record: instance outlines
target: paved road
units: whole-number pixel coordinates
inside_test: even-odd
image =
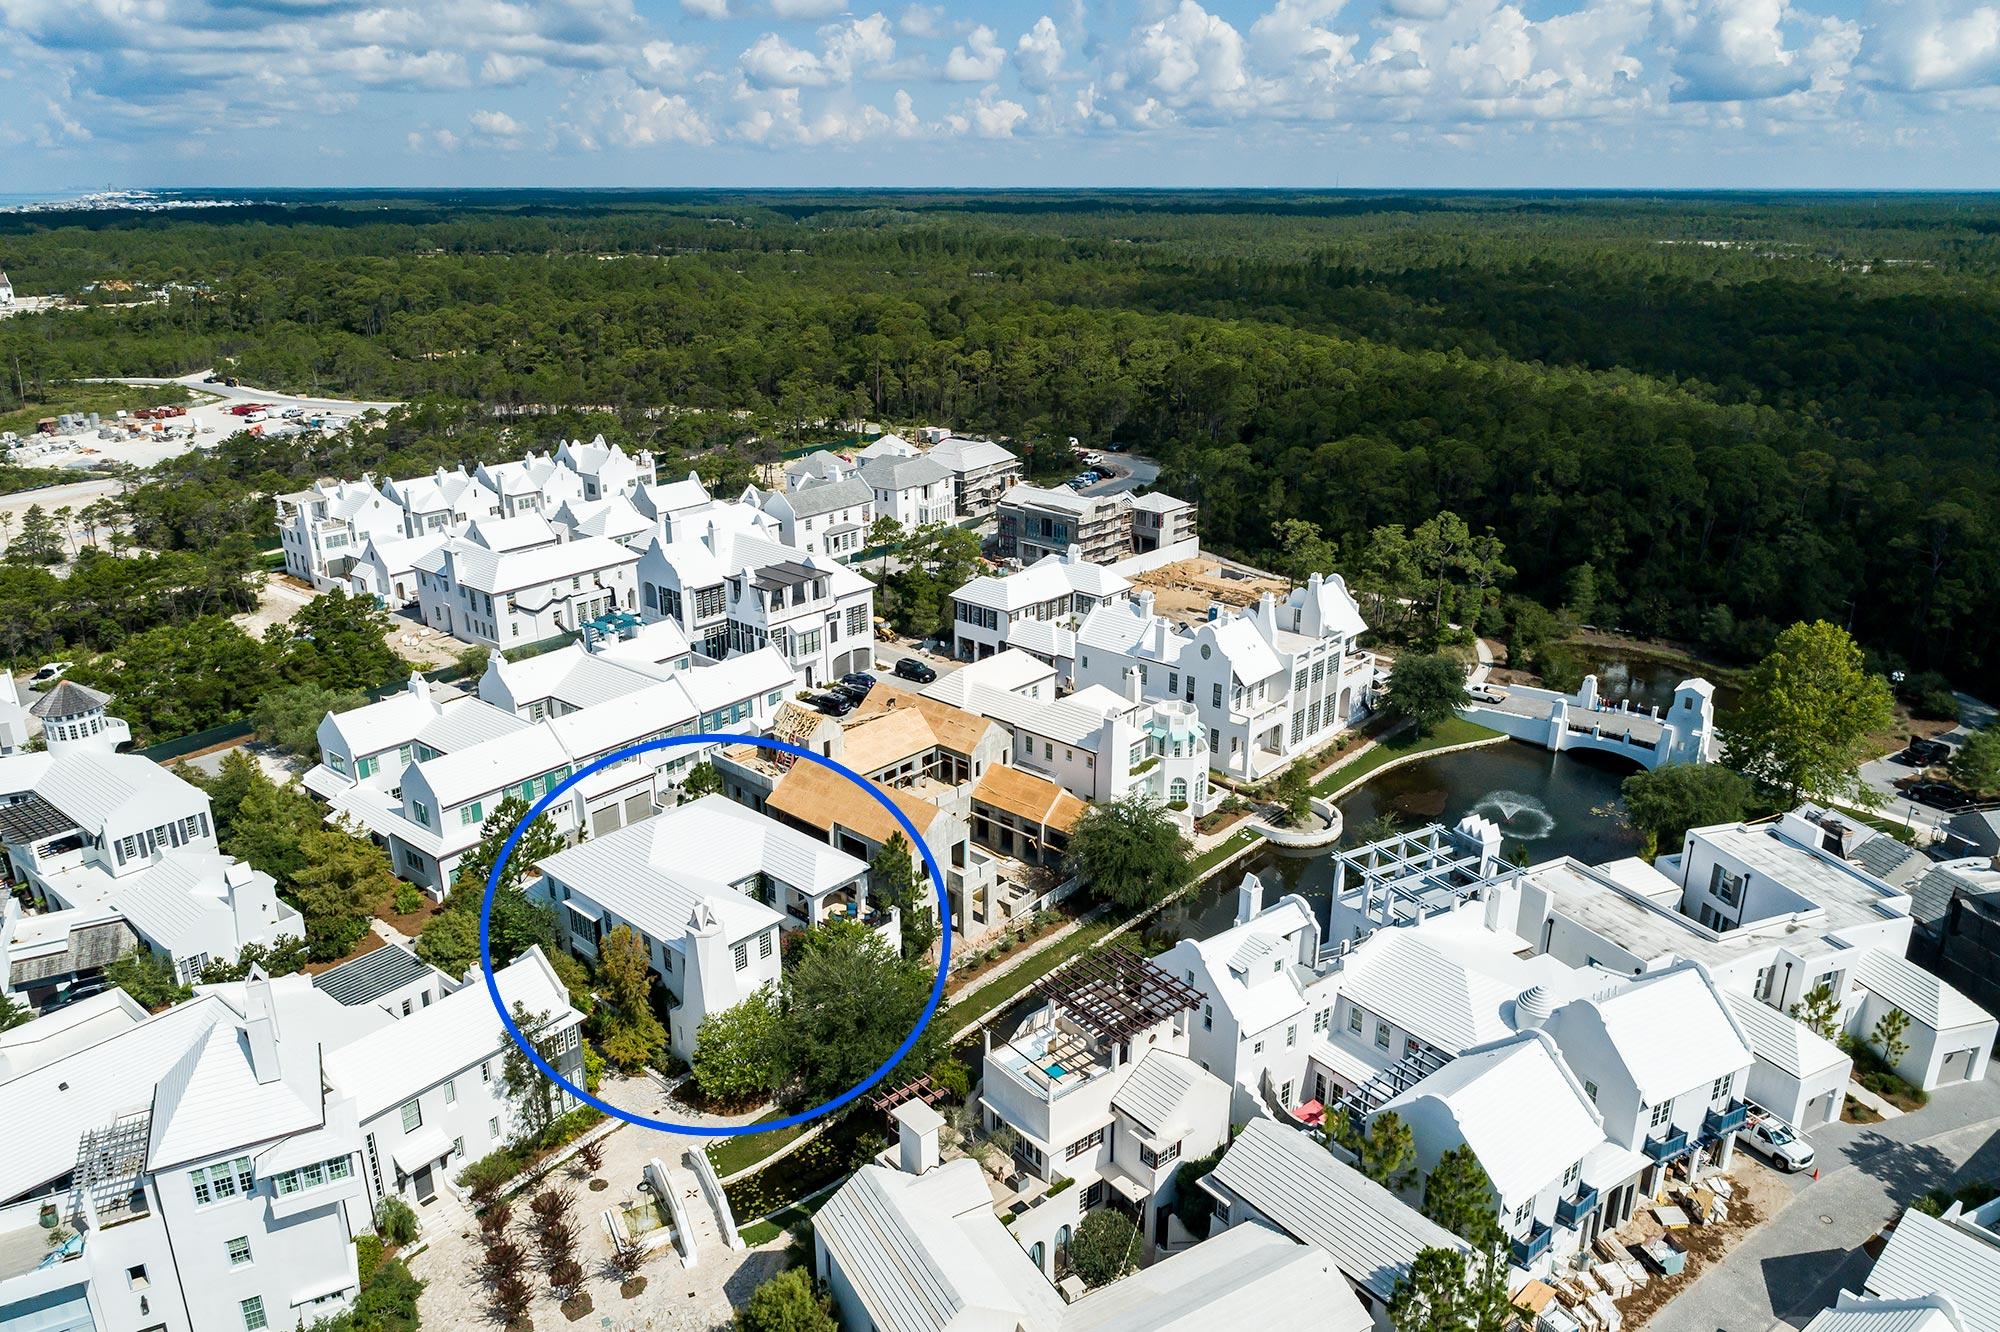
[[[1774,1332],[1804,1326],[1843,1289],[1857,1290],[1872,1261],[1858,1248],[1910,1201],[1931,1188],[2000,1175],[2000,1070],[1991,1069],[1985,1082],[1939,1090],[1925,1109],[1876,1125],[1833,1124],[1812,1134],[1822,1177],[1793,1176],[1794,1201],[1752,1233],[1720,1263],[1708,1269],[1648,1323],[1649,1332]]]
[[[199,392],[216,396],[228,402],[260,402],[283,408],[293,406],[324,412],[354,414],[373,409],[385,412],[401,404],[387,401],[368,402],[322,397],[298,396],[247,385],[232,386],[205,382],[209,369],[174,378],[127,377],[108,379],[104,381],[136,385],[178,384]]]
[[[1095,497],[1109,496],[1130,491],[1134,492],[1149,488],[1158,478],[1160,466],[1156,460],[1133,454],[1100,453],[1102,461],[1096,466],[1101,470],[1107,466],[1115,470],[1117,475],[1077,493]]]

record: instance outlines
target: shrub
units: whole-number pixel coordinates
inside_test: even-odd
[[[382,1262],[384,1247],[381,1236],[363,1233],[355,1238],[357,1277],[359,1286],[367,1286]]]
[[[403,882],[398,885],[393,895],[392,904],[395,912],[400,915],[408,915],[421,910],[426,900],[425,895],[411,883]]]
[[[415,1213],[408,1205],[397,1198],[385,1198],[376,1206],[375,1221],[377,1232],[390,1244],[401,1246],[414,1241],[418,1232],[418,1221]]]

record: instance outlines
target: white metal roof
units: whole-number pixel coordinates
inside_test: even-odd
[[[992,441],[952,436],[941,441],[929,451],[929,456],[942,463],[956,473],[963,474],[1018,461],[1016,455]]]
[[[450,559],[455,583],[493,594],[507,593],[581,576],[601,570],[637,563],[637,553],[618,543],[601,537],[586,536],[548,546],[509,552],[495,552],[463,538],[448,542],[442,550]]]
[[[1217,1329],[1278,1328],[1300,1322],[1318,1332],[1370,1332],[1374,1320],[1336,1270],[1329,1254],[1254,1222],[1236,1226],[1087,1295],[1063,1311],[1062,1332],[1213,1332]]]
[[[321,1126],[319,1049],[303,1042],[286,1046],[277,1057],[281,1075],[260,1083],[254,1073],[247,1032],[231,1022],[219,1022],[208,1029],[161,1078],[154,1096],[147,1166],[154,1170],[220,1155],[243,1146]]]
[[[760,872],[816,897],[865,873],[866,863],[720,795],[711,795],[567,848],[541,863],[550,877],[664,943],[680,940],[697,905],[709,901],[732,942],[781,924],[780,914],[730,886]]]
[[[1855,1296],[1843,1291],[1834,1307],[1821,1312],[1807,1326],[1804,1332],[1970,1332],[1960,1319],[1956,1307],[1947,1296],[1934,1295],[1908,1300],[1881,1300]]]
[[[1082,559],[1050,554],[1015,573],[1002,576],[986,575],[972,579],[953,593],[954,598],[976,606],[1009,611],[1054,600],[1079,592],[1102,599],[1117,596],[1130,589],[1131,582],[1111,569]]]
[[[1872,993],[1908,1013],[1913,1020],[1935,1031],[1949,1031],[1982,1024],[1992,1025],[1995,1019],[1961,992],[1907,958],[1881,949],[1868,949],[1857,959],[1852,971],[1854,978]]]
[[[1608,1037],[1646,1104],[1655,1105],[1752,1064],[1754,1053],[1717,988],[1696,964],[1681,964],[1666,971],[1639,977],[1613,994],[1572,1001],[1595,1010]],[[1568,1004],[1551,1019],[1551,1030],[1561,1026]]]
[[[1385,1104],[1384,1109],[1405,1112],[1412,1103],[1428,1098],[1442,1104],[1456,1125],[1462,1141],[1473,1149],[1502,1200],[1511,1206],[1532,1197],[1565,1174],[1605,1140],[1602,1123],[1555,1053],[1552,1040],[1531,1030],[1484,1049],[1463,1054]]]
[[[920,691],[927,697],[955,706],[963,706],[971,688],[978,685],[1011,693],[1047,682],[1046,697],[1053,699],[1055,671],[1053,667],[1025,651],[1009,647],[989,657],[967,663],[955,670],[946,673]]]
[[[1732,1012],[1748,1037],[1756,1058],[1794,1078],[1805,1079],[1836,1066],[1850,1063],[1849,1057],[1820,1035],[1780,1010],[1742,993],[1732,991],[1725,994]]]
[[[1265,1118],[1254,1118],[1243,1128],[1209,1178],[1290,1235],[1326,1251],[1343,1274],[1385,1303],[1417,1254],[1430,1247],[1470,1252],[1466,1244],[1300,1132]]]
[[[0,1082],[24,1075],[34,1069],[114,1037],[145,1021],[148,1013],[122,989],[114,986],[0,1033]]]
[[[1060,1297],[996,1217],[980,1164],[960,1157],[916,1177],[869,1164],[857,1171],[815,1216],[815,1236],[826,1248],[878,1332],[1058,1332],[1066,1310]]]
[[[86,831],[96,832],[129,804],[148,799],[177,804],[191,800],[206,805],[206,798],[190,784],[172,772],[151,761],[132,754],[81,751],[61,754],[41,775],[34,785],[35,793],[73,819]]]
[[[1906,1209],[1864,1284],[1869,1295],[1893,1299],[1911,1299],[1937,1293],[1947,1296],[1957,1308],[1963,1332],[2000,1332],[2000,1238],[1963,1218],[1947,1220],[1932,1217]]]
[[[325,1075],[330,1086],[354,1099],[362,1122],[509,1047],[510,1042],[482,979],[325,1054]],[[496,982],[510,1013],[518,1001],[531,1013],[550,1013],[561,1024],[582,1019],[570,1006],[568,993],[537,946],[494,973]]]
[[[1368,1012],[1388,1020],[1430,1045],[1453,1054],[1509,1036],[1514,1028],[1503,1016],[1503,1007],[1531,983],[1502,980],[1474,966],[1432,937],[1432,931],[1411,928],[1378,930],[1350,953],[1342,968],[1341,993]]]
[[[1183,940],[1159,960],[1169,971],[1176,970],[1169,960],[1178,950],[1191,950],[1200,957],[1208,979],[1196,981],[1217,1007],[1230,1014],[1243,1035],[1254,1035],[1303,1012],[1305,1002],[1300,988],[1290,969],[1281,969],[1266,976],[1253,976],[1232,964],[1251,942],[1293,939],[1314,924],[1302,900],[1288,894],[1247,922],[1233,926],[1204,940]],[[1295,955],[1294,945],[1287,948]]]
[[[156,1083],[218,1022],[228,1019],[228,1009],[217,999],[196,998],[100,1042],[0,1083],[0,1125],[41,1125],[41,1132],[9,1132],[6,1151],[0,1153],[0,1197],[24,1194],[68,1173],[76,1163],[79,1136],[150,1104]]]
[[[1162,1142],[1176,1140],[1192,1128],[1190,1099],[1207,1083],[1225,1099],[1230,1094],[1226,1085],[1192,1059],[1157,1047],[1143,1054],[1112,1098],[1112,1108],[1131,1117]]]

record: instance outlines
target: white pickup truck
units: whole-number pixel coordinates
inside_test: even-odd
[[[1775,1168],[1790,1174],[1812,1169],[1815,1158],[1814,1150],[1797,1130],[1784,1121],[1765,1112],[1753,1110],[1738,1135],[1739,1144],[1760,1156]]]

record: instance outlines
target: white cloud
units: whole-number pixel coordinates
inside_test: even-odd
[[[628,147],[649,147],[670,144],[704,145],[712,141],[713,135],[705,118],[680,94],[664,94],[654,89],[633,88],[615,102],[608,132],[615,143]]]
[[[859,73],[885,65],[894,58],[896,47],[887,18],[878,12],[861,19],[850,19],[823,27],[818,31],[824,45],[822,60],[825,67],[835,78],[845,81]]]
[[[1020,103],[999,96],[997,88],[990,86],[982,90],[977,98],[966,101],[944,117],[944,127],[948,133],[991,139],[1012,138],[1017,127],[1028,119],[1028,111]]]
[[[942,4],[931,5],[914,3],[904,7],[898,19],[898,29],[907,36],[923,39],[941,39],[946,33],[945,10]]]
[[[1858,60],[1865,82],[1897,92],[1930,93],[1962,90],[2000,83],[2000,6],[1988,3],[1955,3],[1950,0],[1879,0],[1866,10]]]
[[[1812,76],[1787,46],[1783,26],[1786,16],[1785,0],[1662,0],[1659,14],[1673,41],[1671,66],[1674,97],[1694,101],[1731,101],[1782,96],[1808,87]]]
[[[1126,60],[1125,77],[1142,98],[1138,103],[1149,120],[1162,108],[1183,107],[1219,108],[1243,105],[1250,85],[1242,36],[1229,22],[1205,10],[1196,0],[1181,0],[1178,6],[1164,17],[1134,33]]]
[[[960,82],[986,82],[997,77],[1006,59],[1006,51],[1000,45],[992,28],[982,24],[974,28],[963,45],[954,46],[946,59],[943,72],[945,79]]]
[[[728,0],[680,0],[681,7],[686,13],[699,18],[714,20],[720,20],[729,17],[730,10]]]
[[[766,32],[741,53],[739,63],[747,79],[756,86],[768,88],[794,88],[822,85],[830,81],[829,73],[819,55],[795,46],[775,34]]]
[[[770,10],[777,18],[790,20],[826,18],[839,13],[845,8],[845,0],[768,0]]]
[[[472,113],[469,120],[479,137],[489,146],[512,150],[522,146],[526,132],[523,126],[510,115],[503,111],[493,110],[480,110]]]
[[[1013,64],[1024,87],[1044,91],[1060,78],[1065,54],[1061,36],[1053,20],[1044,14],[1017,42],[1013,55]]]

